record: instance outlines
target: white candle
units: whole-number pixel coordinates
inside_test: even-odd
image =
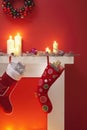
[[[53,43],[53,53],[57,54],[58,52],[58,44],[55,40]]]
[[[46,52],[51,53],[51,51],[48,46],[45,50]]]
[[[15,44],[15,54],[16,56],[20,56],[22,52],[22,38],[18,32],[17,34],[14,38]]]
[[[7,54],[11,54],[14,53],[14,39],[13,41],[12,36],[9,36],[9,39],[7,41]]]

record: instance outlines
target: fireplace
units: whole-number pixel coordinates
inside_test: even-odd
[[[65,84],[64,86],[65,80],[65,70],[58,79],[51,87],[48,94],[53,106],[53,108],[51,112],[47,114],[43,112],[39,105],[38,101],[34,96],[34,92],[36,88],[37,83],[39,78],[42,74],[47,64],[46,57],[44,56],[20,56],[18,57],[12,57],[12,61],[20,61],[26,65],[26,68],[22,79],[17,85],[10,98],[13,106],[13,111],[12,113],[8,115],[6,114],[0,109],[1,114],[0,119],[0,124],[1,130],[43,130],[64,130],[64,106],[65,104],[64,99],[65,95],[64,90]],[[59,60],[64,67],[65,65],[66,64],[73,64],[74,62],[74,57],[70,56],[50,56],[50,62],[53,62]],[[8,56],[0,56],[0,77],[6,69],[9,60]]]

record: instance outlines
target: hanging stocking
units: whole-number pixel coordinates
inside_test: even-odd
[[[50,100],[48,96],[48,91],[51,86],[60,76],[64,69],[62,66],[62,64],[61,66],[59,61],[58,63],[58,61],[52,64],[53,63],[49,63],[49,58],[47,55],[47,64],[48,64],[43,73],[39,81],[39,83],[37,87],[37,89],[36,96],[37,96],[40,103],[43,111],[47,113],[51,112],[52,108],[52,105]]]
[[[12,62],[10,63],[9,63],[6,70],[2,76],[0,80],[0,105],[4,110],[6,113],[11,113],[12,111],[12,107],[9,97],[10,99],[10,94],[13,89],[18,81],[20,80],[24,71],[25,66],[19,62],[17,63]]]

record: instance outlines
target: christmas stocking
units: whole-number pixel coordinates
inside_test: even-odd
[[[60,66],[60,62],[58,61],[56,62],[52,64],[53,63],[48,63],[48,64],[43,73],[39,81],[39,83],[37,87],[37,89],[36,96],[37,96],[40,103],[43,111],[47,113],[51,112],[52,108],[52,105],[50,100],[48,96],[48,91],[51,86],[60,76],[64,69],[64,66],[63,68],[61,64]]]
[[[24,71],[25,67],[24,65],[19,62],[17,63],[12,62],[10,63],[9,63],[6,70],[2,76],[0,80],[0,105],[4,110],[6,113],[11,113],[12,111],[12,106],[10,100],[10,94],[13,89],[18,81],[20,80]]]

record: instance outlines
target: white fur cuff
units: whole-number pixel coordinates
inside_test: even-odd
[[[9,75],[12,79],[16,80],[20,80],[22,76],[22,75],[17,72],[17,71],[13,69],[11,64],[8,64],[6,71],[7,75]]]

